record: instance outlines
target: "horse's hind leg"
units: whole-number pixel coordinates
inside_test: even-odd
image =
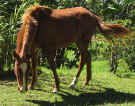
[[[78,71],[75,78],[74,79],[71,84],[70,87],[73,88],[77,82],[78,79],[81,73],[83,67],[84,65],[86,61],[87,63],[87,74],[86,78],[85,85],[88,84],[88,83],[91,78],[91,57],[88,51],[88,46],[90,37],[89,39],[85,38],[80,40],[77,42],[77,45],[81,56],[80,59]]]
[[[74,79],[70,85],[70,88],[73,88],[76,84],[81,73],[83,67],[85,63],[85,59],[84,56],[85,58],[85,53],[81,53],[80,59],[79,62],[79,66],[78,71],[75,78]]]
[[[49,55],[47,56],[48,62],[48,63],[53,72],[53,73],[55,80],[55,87],[53,91],[55,94],[59,89],[59,78],[56,71],[56,64],[54,59],[55,59],[56,54],[51,54],[53,55]]]
[[[91,66],[91,56],[89,52],[87,51],[86,55],[86,59],[87,69],[86,79],[84,85],[88,85],[89,79],[90,81],[92,77]]]

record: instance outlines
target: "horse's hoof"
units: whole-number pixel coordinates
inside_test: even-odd
[[[84,81],[84,86],[88,85],[88,84],[87,80],[85,83]]]
[[[31,85],[28,85],[28,90],[31,90],[35,88]]]
[[[18,87],[18,90],[21,92],[23,92],[23,90],[24,92],[23,87]]]
[[[75,77],[71,84],[70,84],[69,88],[74,88],[78,80],[79,79]]]
[[[21,93],[23,91],[23,87],[22,86],[19,90]]]
[[[74,84],[72,84],[68,87],[72,89],[74,88]]]
[[[57,93],[58,92],[58,88],[54,88],[53,91],[53,93]]]

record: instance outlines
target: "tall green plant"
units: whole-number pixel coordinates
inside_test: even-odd
[[[8,1],[2,0],[0,2],[0,33],[1,31],[0,36],[0,41],[1,39],[0,46],[0,67],[2,71],[4,66],[4,65],[8,66],[9,70],[11,70],[11,64],[12,66],[14,59],[13,61],[12,53],[14,50],[16,45],[16,41],[17,33],[19,29],[21,24],[20,19],[21,21],[21,17],[25,10],[25,8],[29,7],[33,2],[34,5],[35,1],[34,0],[32,1],[28,0],[27,2],[23,0],[14,0],[16,1],[10,0]]]

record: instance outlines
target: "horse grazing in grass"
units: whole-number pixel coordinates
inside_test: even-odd
[[[91,56],[89,52],[88,51],[88,45],[91,41],[92,36],[96,31],[96,26],[102,34],[107,38],[112,38],[109,36],[119,37],[123,37],[121,36],[126,35],[131,32],[128,29],[121,25],[117,24],[107,24],[101,23],[101,22],[100,18],[92,13],[86,9],[81,7],[70,8],[57,10],[42,6],[38,5],[35,5],[27,10],[27,11],[22,18],[22,23],[23,23],[17,37],[17,47],[15,52],[14,53],[15,59],[16,57],[15,66],[15,71],[18,84],[18,88],[20,91],[24,91],[28,89],[33,88],[34,84],[37,79],[37,74],[36,70],[37,62],[37,51],[39,47],[42,51],[43,55],[47,57],[48,63],[53,73],[55,80],[55,87],[53,91],[53,92],[57,92],[59,89],[59,78],[56,71],[56,67],[55,58],[57,49],[69,47],[68,46],[73,43],[77,43],[76,44],[80,53],[80,59],[78,71],[73,81],[70,86],[70,87],[74,87],[81,73],[81,71],[85,63],[87,64],[87,69],[86,79],[84,84],[87,85],[92,76],[91,73]],[[32,79],[29,85],[27,85],[28,81],[28,73],[31,67],[32,65]]]

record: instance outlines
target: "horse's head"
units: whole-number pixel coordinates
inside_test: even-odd
[[[27,83],[28,77],[28,73],[30,66],[29,60],[30,56],[29,58],[28,56],[24,58],[25,57],[20,57],[20,55],[16,52],[14,52],[15,62],[15,68],[14,69],[18,83],[18,90],[22,91],[26,91],[27,89]]]

